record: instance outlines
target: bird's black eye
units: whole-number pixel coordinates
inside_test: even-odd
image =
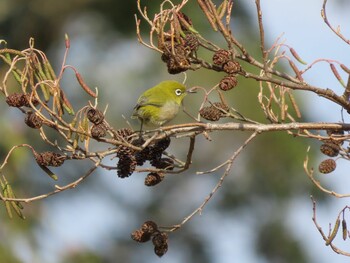
[[[176,89],[175,92],[176,95],[179,96],[182,94],[182,90],[180,89]]]

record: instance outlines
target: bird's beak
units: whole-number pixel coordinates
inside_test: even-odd
[[[196,93],[197,91],[196,92],[197,87],[193,87],[191,88],[186,90],[186,93]]]

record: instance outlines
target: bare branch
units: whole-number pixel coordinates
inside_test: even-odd
[[[213,196],[219,189],[222,185],[224,180],[229,174],[233,165],[234,161],[243,150],[258,134],[259,133],[255,132],[243,143],[225,163],[225,165],[227,165],[225,170],[219,181],[210,193],[199,207],[186,217],[184,219],[180,224],[170,227],[168,231],[173,232],[180,228],[190,220],[197,214],[201,214],[203,209]]]

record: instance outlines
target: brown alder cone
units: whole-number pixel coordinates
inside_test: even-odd
[[[42,126],[43,121],[42,121],[41,117],[40,117],[35,113],[31,112],[27,112],[24,122],[31,128],[36,129],[40,129]]]
[[[340,150],[339,145],[338,145],[334,143],[325,143],[320,146],[320,151],[324,154],[330,157],[334,157],[338,155]]]
[[[324,160],[320,163],[319,168],[319,172],[324,173],[322,174],[327,174],[333,172],[336,168],[336,162],[332,159],[328,159]]]
[[[87,111],[86,115],[90,122],[91,122],[97,125],[103,122],[104,118],[104,116],[102,112],[100,110],[90,107]]]
[[[216,102],[211,105],[212,106],[203,107],[199,112],[201,117],[202,117],[207,120],[212,121],[217,121],[222,117],[224,117],[224,114],[220,109],[227,111],[230,109],[224,104],[220,102]]]
[[[237,86],[238,82],[236,76],[232,75],[229,75],[220,80],[219,87],[219,88],[224,91],[228,91]]]
[[[213,56],[213,63],[216,65],[221,66],[225,64],[226,63],[231,60],[231,55],[232,55],[230,51],[221,49],[217,51],[216,51]]]

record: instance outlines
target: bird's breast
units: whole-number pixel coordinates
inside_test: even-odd
[[[166,121],[170,120],[174,118],[178,112],[180,105],[175,102],[166,102],[160,109],[159,115],[159,119],[162,120]]]

